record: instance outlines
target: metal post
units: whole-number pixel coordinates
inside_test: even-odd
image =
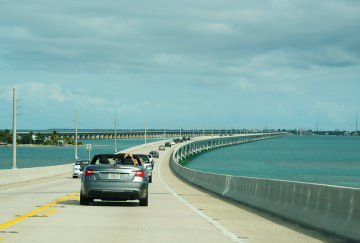
[[[13,151],[12,164],[12,168],[15,169],[17,168],[17,164],[16,157],[17,159],[16,152],[17,139],[16,122],[16,91],[14,87],[13,90],[13,144]]]
[[[145,139],[144,143],[145,142],[146,145],[147,141],[147,132],[146,123],[145,125],[145,134],[144,135]]]
[[[117,118],[115,115],[115,119],[114,124],[115,128],[114,137],[115,135],[114,145],[115,149],[114,147],[115,154],[117,151]]]
[[[75,160],[78,160],[78,112],[76,111],[75,127]]]

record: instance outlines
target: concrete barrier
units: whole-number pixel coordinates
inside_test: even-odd
[[[227,198],[267,211],[271,213],[302,224],[308,226],[355,241],[360,241],[360,189],[308,183],[246,177],[224,175],[204,172],[194,170],[184,167],[178,163],[180,157],[178,153],[182,152],[181,147],[175,150],[170,161],[173,171],[182,178],[196,185]]]
[[[16,169],[10,169],[0,170],[0,186],[26,182],[29,181],[41,179],[48,178],[65,174],[72,175],[72,164],[66,164],[64,165],[51,166],[41,167],[26,168]]]

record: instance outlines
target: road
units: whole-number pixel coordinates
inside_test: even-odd
[[[0,242],[99,242],[170,242],[174,243],[193,242],[284,242],[342,242],[318,232],[296,225],[243,205],[221,199],[217,196],[194,187],[182,181],[171,173],[168,162],[173,148],[160,152],[160,158],[156,159],[152,183],[149,188],[149,207],[138,207],[138,201],[116,202],[110,202],[96,201],[88,206],[79,206],[80,179],[74,179],[69,175],[56,177],[51,180],[39,181],[35,184],[22,184],[17,187],[0,189]],[[146,152],[157,148],[157,144],[152,143],[132,149],[132,152]]]

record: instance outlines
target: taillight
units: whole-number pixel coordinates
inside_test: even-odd
[[[86,169],[84,173],[84,176],[90,176],[94,175],[94,171],[91,169]]]
[[[135,170],[131,172],[135,172],[135,176],[137,177],[141,177],[144,178],[146,174],[145,175],[145,171],[141,170]]]

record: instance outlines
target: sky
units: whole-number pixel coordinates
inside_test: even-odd
[[[97,1],[91,0],[63,1],[31,0],[0,0],[0,129],[12,129],[12,110],[13,88],[17,91],[17,129],[39,129],[74,128],[76,111],[79,117],[79,128],[86,129],[104,128],[112,129],[116,118],[118,128],[127,129],[137,128],[172,129],[284,129],[355,130],[357,113],[360,119],[360,0],[299,1],[287,0],[171,0],[139,0],[125,1],[111,0]]]

